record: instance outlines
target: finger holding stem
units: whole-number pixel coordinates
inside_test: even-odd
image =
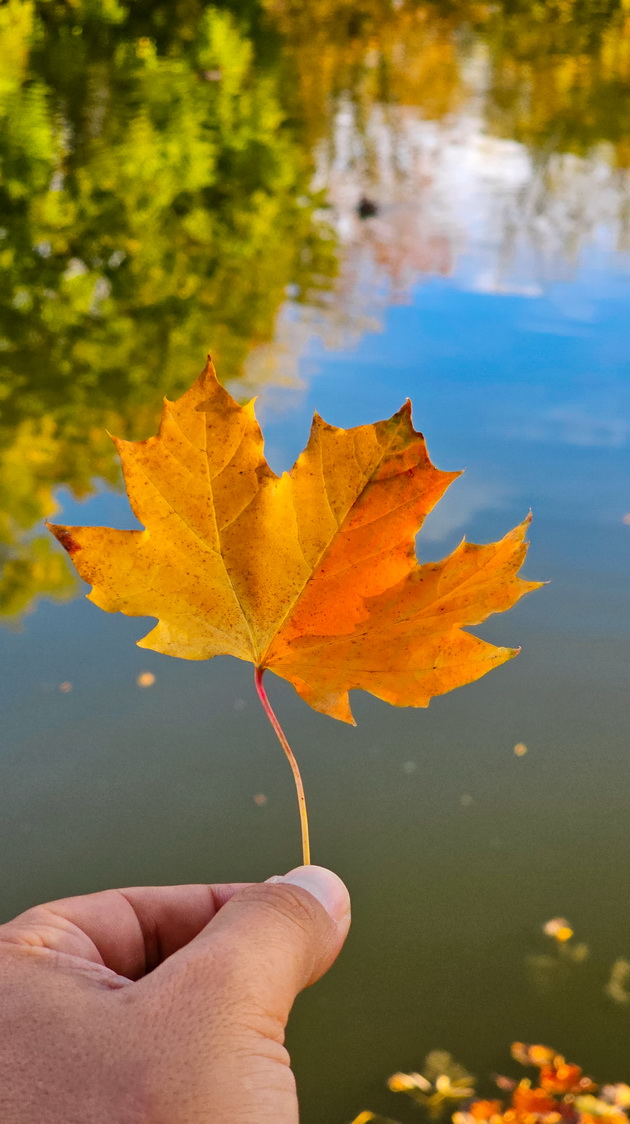
[[[308,818],[303,784],[298,764],[280,724],[270,703],[263,684],[264,669],[256,667],[254,674],[256,690],[264,710],[277,736],[291,767],[296,787],[299,809],[302,839],[303,864],[309,866],[311,862]]]

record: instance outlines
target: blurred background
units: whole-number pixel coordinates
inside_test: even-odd
[[[314,713],[280,680],[267,685],[300,762],[310,802],[315,860],[336,868],[353,890],[356,924],[342,959],[325,981],[299,1001],[289,1039],[302,1096],[304,1124],[342,1124],[366,1106],[408,1120],[382,1084],[394,1069],[417,1068],[431,1047],[450,1050],[477,1075],[502,1069],[511,1039],[547,1041],[606,1080],[630,1079],[630,781],[628,668],[630,653],[630,3],[626,0],[243,0],[210,6],[195,0],[7,0],[0,8],[0,631],[2,730],[0,757],[0,912],[3,919],[40,900],[114,885],[265,878],[299,862],[299,829],[290,773],[255,698],[250,667],[227,658],[197,665],[135,648],[152,623],[104,614],[92,605],[42,521],[133,526],[109,432],[135,439],[155,433],[163,394],[174,398],[193,381],[210,349],[222,379],[241,400],[257,395],[271,465],[287,469],[305,442],[313,409],[336,425],[353,426],[391,415],[408,395],[438,467],[466,470],[428,520],[417,545],[421,561],[444,556],[463,537],[488,542],[534,511],[526,576],[552,583],[478,631],[489,640],[524,648],[518,660],[421,711],[397,710],[361,694],[354,702],[356,730]],[[566,944],[542,926],[565,917],[576,935]]]

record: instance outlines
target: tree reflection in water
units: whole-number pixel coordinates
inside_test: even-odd
[[[629,141],[623,126],[630,107],[630,10],[624,0],[505,0],[501,3],[311,0],[310,4],[265,0],[209,8],[195,0],[173,4],[138,0],[9,0],[0,10],[0,563],[0,614],[15,620],[39,595],[70,596],[73,588],[65,560],[41,533],[41,520],[55,511],[54,489],[65,484],[79,497],[91,493],[97,481],[118,483],[118,466],[105,429],[138,438],[154,430],[156,389],[176,396],[190,380],[210,345],[230,380],[287,377],[272,340],[282,336],[290,357],[313,325],[332,343],[366,328],[365,276],[372,270],[375,290],[388,278],[384,300],[396,300],[418,274],[449,274],[458,250],[457,223],[443,208],[451,167],[443,155],[464,122],[476,121],[479,135],[521,143],[526,167],[518,190],[496,224],[497,282],[525,224],[542,253],[569,260],[592,231],[605,201],[620,244],[627,237]],[[371,188],[390,208],[362,218],[355,204]],[[277,321],[289,293],[302,314]]]

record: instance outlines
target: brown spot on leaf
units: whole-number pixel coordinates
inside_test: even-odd
[[[56,536],[58,540],[67,552],[71,555],[81,549],[81,545],[77,541],[68,528],[58,528],[56,531]]]

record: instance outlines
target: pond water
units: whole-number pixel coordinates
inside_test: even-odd
[[[209,347],[225,382],[242,399],[256,393],[271,465],[287,468],[304,445],[313,409],[337,425],[352,426],[391,415],[408,396],[438,467],[466,470],[427,522],[417,546],[421,560],[442,557],[463,537],[488,542],[534,512],[526,575],[551,584],[477,631],[490,641],[523,647],[519,659],[422,710],[399,710],[357,693],[355,730],[314,713],[279,679],[267,685],[303,769],[311,813],[315,860],[339,870],[353,892],[355,923],[346,950],[330,976],[298,1002],[289,1037],[307,1124],[344,1124],[364,1107],[413,1120],[383,1084],[393,1069],[418,1068],[430,1048],[446,1048],[479,1076],[505,1069],[511,1040],[548,1041],[604,1079],[629,1080],[630,986],[610,987],[612,966],[630,958],[630,772],[628,667],[630,663],[630,11],[621,0],[457,4],[272,0],[228,5],[10,0],[0,11],[0,496],[2,730],[0,812],[0,909],[4,918],[37,901],[113,885],[266,878],[299,862],[298,824],[290,774],[256,701],[250,667],[227,658],[197,665],[135,648],[150,622],[104,614],[84,599],[62,551],[46,538],[42,521],[133,526],[106,430],[134,438],[154,433],[162,394],[174,397],[193,380]],[[576,936],[563,948],[541,929],[556,916],[568,917]]]

